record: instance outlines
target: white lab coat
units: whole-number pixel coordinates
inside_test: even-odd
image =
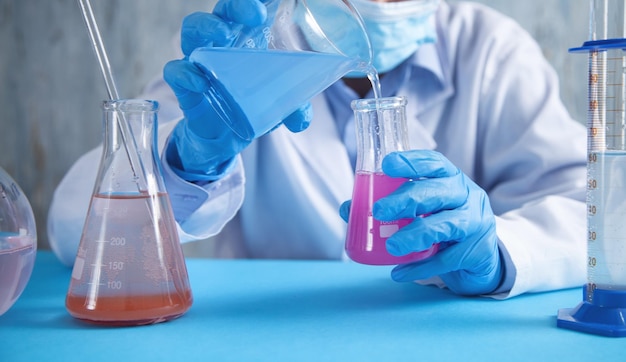
[[[506,264],[505,289],[495,297],[505,298],[527,292],[535,292],[583,285],[586,276],[585,263],[586,248],[585,175],[586,136],[584,127],[571,119],[559,98],[558,79],[536,43],[513,21],[481,5],[468,3],[443,4],[438,13],[438,43],[421,47],[414,57],[405,62],[403,73],[390,73],[385,77],[396,83],[397,93],[408,97],[407,115],[411,147],[439,150],[487,192],[495,215],[500,245]],[[182,241],[208,238],[215,257],[342,259],[346,224],[338,215],[339,204],[352,197],[353,172],[350,157],[353,153],[353,122],[348,120],[343,138],[327,102],[330,91],[312,100],[314,118],[308,130],[294,135],[283,127],[256,140],[241,154],[235,170],[223,179],[203,187],[187,183],[175,176],[164,161],[164,176],[174,208]],[[49,235],[56,254],[69,265],[73,262],[94,179],[100,151],[94,150],[79,160],[57,188],[49,216]],[[176,101],[162,81],[150,88],[151,96],[162,104],[160,140],[163,145],[176,122],[163,122],[178,112]]]

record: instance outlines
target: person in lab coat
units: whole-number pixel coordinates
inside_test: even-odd
[[[444,286],[459,294],[506,298],[525,293],[580,286],[585,282],[586,229],[585,186],[586,131],[582,125],[572,120],[559,97],[558,78],[534,40],[516,22],[480,4],[465,2],[451,4],[437,0],[412,0],[396,2],[352,1],[364,20],[372,42],[375,66],[381,75],[383,96],[402,95],[408,98],[407,113],[411,150],[386,157],[383,170],[391,176],[421,179],[378,202],[374,216],[383,219],[415,217],[413,224],[395,233],[387,242],[387,250],[396,256],[422,250],[442,241],[449,246],[425,261],[397,266],[391,273],[395,281],[413,281]],[[350,204],[356,153],[354,123],[350,100],[373,96],[368,78],[349,74],[283,121],[281,126],[251,142],[241,140],[219,121],[201,93],[208,86],[201,72],[184,57],[166,64],[163,78],[150,85],[145,95],[160,102],[160,139],[164,177],[183,242],[209,238],[215,257],[253,258],[344,259],[345,220]],[[96,171],[98,150],[91,151],[74,165],[57,189],[49,215],[49,233],[54,252],[67,264],[73,263]],[[198,46],[219,46],[228,36],[231,23],[258,24],[264,17],[259,0],[219,0],[212,13],[193,13],[184,20],[180,45],[185,56]],[[427,218],[416,217],[431,212]]]

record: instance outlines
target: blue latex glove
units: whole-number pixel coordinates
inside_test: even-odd
[[[486,193],[439,152],[424,150],[411,150],[413,151],[390,153],[383,161],[383,172],[389,176],[410,178],[415,181],[405,183],[393,193],[375,203],[373,207],[373,216],[382,221],[394,220],[404,218],[414,218],[413,222],[395,233],[387,241],[387,249],[390,254],[400,256],[413,252],[422,251],[437,243],[441,244],[440,251],[434,256],[419,262],[401,265],[394,268],[391,275],[395,281],[403,282],[427,279],[438,275],[450,290],[461,295],[475,295],[493,292],[499,286],[503,273],[499,252],[494,216]],[[342,205],[340,212],[345,220],[351,205],[347,202]],[[417,217],[425,214],[431,214],[426,217]]]
[[[181,32],[181,47],[183,52],[186,57],[190,55],[192,51],[199,47],[205,47],[209,46],[220,47],[228,47],[232,46],[243,27],[255,27],[264,23],[267,18],[267,9],[263,2],[258,0],[219,0],[215,5],[212,13],[198,12],[188,15],[183,21]]]
[[[189,181],[212,181],[220,178],[231,169],[237,154],[241,152],[250,142],[240,138],[218,117],[204,95],[209,87],[209,82],[200,69],[186,59],[195,48],[208,46],[225,47],[230,46],[242,26],[256,26],[262,24],[267,17],[266,8],[259,0],[221,0],[215,5],[213,13],[193,13],[184,19],[181,34],[181,45],[185,58],[167,63],[163,72],[164,78],[174,92],[186,118],[176,126],[166,150],[166,158],[174,171],[183,178]],[[298,132],[307,128],[312,118],[311,105],[307,103],[282,122],[291,132]]]

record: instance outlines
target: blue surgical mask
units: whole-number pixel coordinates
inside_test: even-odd
[[[436,42],[435,13],[439,5],[440,0],[411,0],[396,2],[377,2],[370,0],[351,0],[353,4],[363,18],[366,30],[372,45],[373,55],[372,64],[379,73],[386,73],[397,66],[409,57],[423,44]],[[357,76],[358,74],[352,73],[347,76]]]

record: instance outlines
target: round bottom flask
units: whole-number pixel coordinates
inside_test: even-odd
[[[30,203],[18,185],[4,170],[0,167],[0,315],[4,314],[17,300],[25,288],[33,270],[37,247],[37,238],[35,220]]]

